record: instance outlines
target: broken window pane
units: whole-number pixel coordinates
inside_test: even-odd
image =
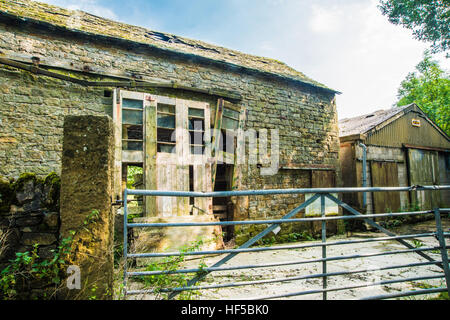
[[[188,123],[190,139],[190,148],[191,154],[198,154],[200,155],[204,153],[204,139],[205,121],[204,116],[205,118],[205,113],[203,109],[188,108]]]
[[[122,112],[122,122],[123,124],[127,124],[142,125],[143,123],[143,112],[138,110],[129,110],[123,109]]]
[[[127,108],[143,110],[143,100],[142,100],[123,99],[122,100],[122,108]]]
[[[222,124],[222,128],[227,129],[233,130],[237,130],[238,128],[238,124],[239,124],[237,120],[231,119],[232,118],[223,117]]]
[[[176,153],[176,145],[174,144],[170,144],[158,143],[157,148],[157,152],[172,153]]]
[[[137,150],[142,151],[143,149],[143,126],[137,125],[129,125],[126,124],[122,125],[122,149],[125,150]]]
[[[231,109],[225,108],[224,109],[223,116],[225,117],[232,118],[236,120],[240,119],[239,118],[239,112]]]
[[[164,115],[158,114],[157,119],[157,126],[159,127],[166,128],[170,128],[174,129],[175,127],[175,116]]]
[[[176,136],[175,132],[176,123],[175,106],[171,105],[158,103],[157,110],[157,152],[171,153],[175,153],[176,140]]]
[[[161,113],[170,113],[175,115],[175,107],[174,105],[162,104],[158,103],[157,108],[158,112]]]
[[[204,120],[196,119],[189,119],[189,130],[203,131],[204,129]]]
[[[202,109],[189,108],[188,113],[189,117],[197,117],[204,118],[204,110]]]

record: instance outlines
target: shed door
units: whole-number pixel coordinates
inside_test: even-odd
[[[439,179],[440,185],[450,185],[450,153],[448,152],[440,152],[439,155]],[[450,190],[440,190],[441,196],[440,208],[448,208],[450,205]]]
[[[391,162],[377,162],[373,161],[371,164],[372,187],[399,187],[398,176],[398,170],[397,163]],[[394,212],[398,212],[400,208],[400,196],[399,192],[373,192],[373,208],[375,213]]]
[[[408,163],[410,183],[412,185],[439,185],[438,162],[438,153],[435,151],[431,151],[416,149],[408,149]],[[440,194],[439,191],[411,191],[411,201],[413,206],[417,204],[422,209],[432,209],[439,205]]]

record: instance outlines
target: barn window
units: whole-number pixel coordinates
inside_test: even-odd
[[[175,105],[171,105],[159,103],[157,105],[157,152],[176,153],[176,136],[175,132],[176,124],[176,118]]]
[[[204,109],[188,108],[188,127],[190,139],[190,150],[191,154],[204,154],[205,143],[204,139],[205,131],[205,114]]]
[[[122,104],[122,150],[143,151],[143,104],[142,100],[123,99]]]

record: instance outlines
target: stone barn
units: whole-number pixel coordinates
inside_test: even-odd
[[[442,130],[415,104],[410,105],[383,110],[352,118],[343,119],[339,121],[340,133],[340,158],[343,184],[345,187],[378,186],[389,186],[394,187],[420,185],[450,185],[450,137]],[[450,203],[450,195],[448,191],[436,191],[386,192],[366,193],[365,200],[362,193],[344,195],[346,202],[368,213],[397,212],[401,210],[430,209],[437,207],[447,207]],[[362,165],[365,153],[366,166]]]
[[[198,41],[109,20],[79,11],[72,11],[38,2],[23,0],[0,0],[0,174],[8,178],[16,178],[23,172],[33,172],[42,177],[53,171],[59,174],[61,170],[61,155],[64,117],[68,115],[109,115],[115,123],[114,199],[121,199],[132,167],[142,168],[143,186],[147,189],[191,191],[209,191],[281,188],[333,187],[339,180],[339,140],[335,97],[337,92],[276,60],[252,55]],[[301,197],[248,197],[236,199],[214,199],[159,198],[146,200],[144,216],[168,217],[213,214],[222,219],[248,219],[278,217],[286,213],[305,198]]]

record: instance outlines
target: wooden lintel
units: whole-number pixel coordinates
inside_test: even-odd
[[[76,83],[83,86],[94,87],[108,87],[143,88],[165,88],[183,90],[225,98],[238,101],[242,99],[242,96],[238,93],[220,89],[205,89],[192,87],[173,82],[161,81],[156,82],[137,79],[123,75],[113,74],[100,71],[94,72],[89,68],[83,68],[83,70],[79,70],[75,68],[70,68],[60,63],[56,65],[46,64],[41,63],[39,67],[33,64],[32,65],[31,56],[29,62],[24,62],[23,59],[15,59],[5,58],[4,56],[0,58],[0,64],[11,66],[23,70],[37,74],[59,79],[65,81]],[[51,70],[47,70],[44,66],[48,68],[58,69],[66,71],[98,76],[102,76],[108,78],[117,79],[117,81],[92,81],[80,79],[76,77],[64,74]]]

